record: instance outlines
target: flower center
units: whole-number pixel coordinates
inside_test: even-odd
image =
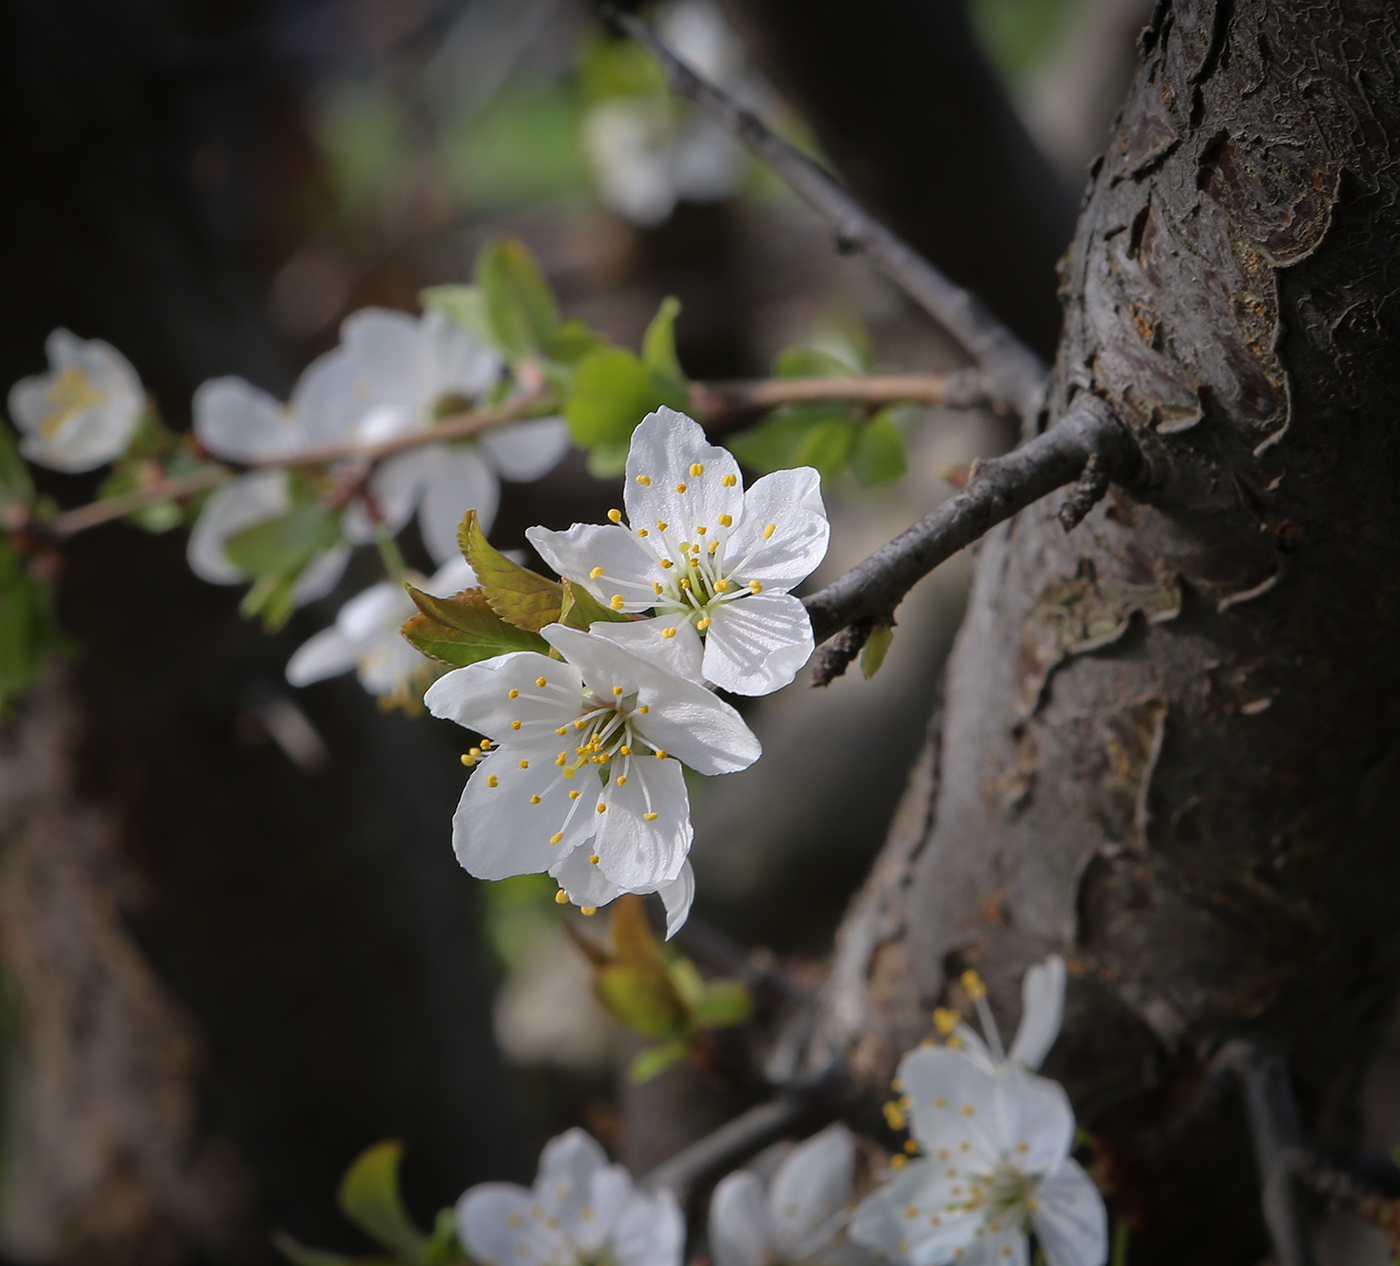
[[[49,407],[41,427],[42,434],[49,438],[55,437],[75,415],[87,409],[99,406],[107,401],[107,393],[95,387],[80,366],[70,366],[59,373],[45,391]]]

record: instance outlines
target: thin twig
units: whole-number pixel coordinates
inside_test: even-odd
[[[818,643],[857,621],[888,616],[920,578],[1000,522],[1079,476],[1091,456],[1098,453],[1118,479],[1129,480],[1139,458],[1126,430],[1094,398],[1082,395],[1058,424],[1007,455],[976,463],[965,488],[822,590],[804,599]]]
[[[789,1135],[821,1126],[836,1116],[846,1084],[844,1076],[834,1070],[802,1085],[784,1090],[773,1099],[750,1109],[651,1170],[642,1180],[646,1186],[670,1188],[684,1205],[697,1187],[735,1168],[769,1145]]]
[[[66,537],[113,520],[122,518],[157,502],[190,496],[217,485],[233,473],[227,466],[211,465],[188,475],[157,480],[129,493],[87,504],[59,514],[47,527],[57,536]]]
[[[1067,533],[1077,527],[1108,491],[1110,480],[1107,464],[1099,454],[1092,454],[1056,515]]]
[[[809,684],[814,687],[825,687],[843,675],[865,646],[877,622],[872,618],[859,620],[849,625],[816,651],[813,657]]]
[[[828,172],[777,136],[756,116],[678,57],[647,24],[607,2],[599,7],[604,19],[649,49],[661,63],[675,92],[695,102],[769,165],[801,199],[832,225],[842,249],[864,251],[885,273],[950,333],[986,375],[992,392],[998,400],[1025,418],[1039,408],[1047,370],[1041,361],[969,291],[959,287],[862,208]]]

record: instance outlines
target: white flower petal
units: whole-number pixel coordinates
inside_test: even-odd
[[[596,1172],[592,1179],[591,1193],[592,1217],[583,1218],[580,1212],[578,1229],[573,1232],[579,1248],[598,1257],[596,1250],[603,1249],[628,1206],[636,1197],[636,1188],[628,1171],[620,1165],[610,1165]]]
[[[548,872],[565,892],[571,903],[578,907],[602,908],[622,894],[625,890],[612,883],[598,866],[590,863],[591,849],[575,848],[552,866]],[[599,784],[594,783],[595,791]]]
[[[430,448],[409,450],[386,460],[376,468],[369,481],[369,489],[383,527],[395,536],[406,524],[417,507],[434,469],[434,452]],[[343,529],[347,538],[356,544],[366,544],[376,540],[377,524],[362,499],[356,498],[347,508],[343,517]]]
[[[835,1124],[795,1147],[785,1159],[773,1178],[769,1199],[771,1216],[777,1239],[788,1260],[798,1260],[809,1255],[802,1251],[812,1239],[839,1217],[852,1196],[855,1155],[854,1137],[844,1125]]]
[[[359,647],[338,629],[333,627],[313,636],[294,653],[286,666],[286,678],[291,685],[301,687],[347,671],[355,667],[359,652]]]
[[[1045,961],[1030,968],[1023,979],[1021,1020],[1015,1039],[1008,1054],[1009,1060],[1033,1071],[1038,1069],[1058,1036],[1063,1016],[1066,972],[1063,958],[1052,954]]]
[[[348,564],[350,553],[349,547],[342,544],[316,555],[307,565],[299,577],[293,589],[293,599],[298,606],[323,598],[334,589]]]
[[[494,386],[501,372],[502,361],[498,354],[476,335],[438,310],[430,308],[418,321],[419,336],[430,349],[433,364],[432,389],[435,395],[452,394],[474,399]]]
[[[715,1266],[770,1266],[770,1254],[776,1245],[761,1182],[755,1173],[741,1169],[726,1176],[715,1188],[711,1201],[708,1226],[711,1258]]]
[[[954,1032],[962,1044],[959,1052],[989,1074],[996,1074],[1003,1065],[993,1058],[990,1049],[981,1035],[966,1022],[959,1021]]]
[[[306,446],[306,440],[294,413],[284,407],[270,394],[237,377],[223,377],[203,382],[196,390],[193,399],[193,424],[196,437],[209,452],[223,459],[245,463],[287,456]]]
[[[217,488],[204,504],[199,518],[191,532],[187,547],[187,560],[194,573],[210,583],[225,584],[239,583],[247,579],[246,574],[229,560],[224,552],[224,541],[242,530],[284,513],[292,507],[285,471],[267,470],[236,477]]]
[[[976,1160],[991,1165],[1008,1146],[1004,1137],[1000,1092],[1001,1080],[956,1051],[946,1047],[920,1048],[904,1056],[897,1074],[911,1103],[911,1133],[925,1151],[932,1152],[941,1147],[957,1148],[963,1141],[971,1145],[965,1164]]]
[[[588,630],[596,636],[607,638],[639,656],[657,662],[668,671],[696,683],[704,682],[703,661],[704,645],[692,621],[684,620],[678,622],[669,617],[655,617],[626,622],[594,622]],[[669,638],[661,635],[669,627],[677,631]]]
[[[568,424],[563,417],[548,417],[490,429],[481,434],[479,442],[503,478],[517,482],[529,482],[540,478],[558,464],[568,450],[570,443]]]
[[[634,728],[650,745],[671,753],[702,775],[734,772],[747,767],[761,754],[761,745],[734,709],[694,682],[689,682],[603,638],[554,623],[542,630],[543,637],[581,671],[584,680],[601,698],[612,698],[614,686],[622,686],[624,695],[637,694],[639,703],[650,708],[645,716],[633,715]]]
[[[810,467],[776,471],[756,481],[745,494],[743,519],[737,523],[726,548],[726,556],[736,568],[736,577],[743,583],[756,579],[767,589],[785,591],[795,587],[815,569],[826,555],[829,539],[829,525],[821,498],[819,473]],[[770,526],[774,529],[767,539],[764,534]]]
[[[1070,1150],[1074,1131],[1074,1115],[1065,1090],[1059,1083],[1013,1068],[994,1079],[1000,1144],[1020,1168],[1030,1173],[1047,1173],[1059,1166]]]
[[[688,858],[683,864],[677,878],[659,888],[658,892],[663,902],[667,917],[665,939],[669,940],[684,925],[693,903],[696,888],[694,872]]]
[[[596,824],[590,819],[591,801],[598,791],[598,779],[591,767],[585,767],[571,780],[562,778],[548,756],[537,754],[535,750],[502,746],[476,768],[468,780],[453,819],[453,848],[459,862],[474,877],[491,880],[547,871],[592,834]],[[570,790],[581,793],[578,802],[569,799]],[[556,835],[562,835],[561,841],[551,844]],[[522,759],[529,768],[520,768]],[[530,803],[536,795],[540,803]]]
[[[555,531],[539,527],[528,528],[526,537],[544,560],[557,574],[583,586],[596,599],[606,605],[618,592],[631,607],[650,607],[656,599],[653,583],[659,580],[663,572],[656,561],[627,529],[617,525],[576,524],[566,531]],[[595,579],[590,573],[601,567],[603,575]]]
[[[435,596],[443,597],[453,596],[469,588],[476,587],[479,582],[473,569],[459,553],[441,566],[423,585],[425,591]]]
[[[815,646],[809,617],[801,601],[787,593],[763,593],[740,598],[714,609],[704,644],[703,677],[734,693],[753,696],[768,694],[790,683],[810,657]]]
[[[999,1233],[989,1233],[976,1238],[963,1257],[959,1259],[958,1266],[1028,1266],[1029,1252],[1027,1236],[1021,1230],[1004,1230]]]
[[[631,527],[653,529],[657,519],[675,527],[683,539],[696,540],[692,533],[697,525],[705,525],[710,532],[717,532],[719,516],[726,513],[738,524],[746,509],[737,460],[726,450],[707,442],[702,428],[686,415],[664,406],[643,418],[633,432],[626,467],[624,501]],[[732,475],[734,483],[725,487],[724,477]],[[703,470],[698,476],[690,473],[696,465]]]
[[[580,711],[582,679],[578,668],[532,651],[511,653],[454,670],[441,677],[426,693],[423,701],[433,716],[446,718],[500,743],[516,732],[510,728],[513,720],[546,722],[533,727],[531,732],[545,731],[551,743],[557,738],[549,730],[571,723]],[[542,676],[548,684],[544,688],[535,684]],[[519,693],[513,700],[509,695],[512,689]]]
[[[343,605],[337,615],[335,627],[347,639],[356,645],[363,646],[390,633],[396,633],[403,622],[411,616],[415,608],[402,585],[392,581],[385,581],[370,587]]]
[[[680,1266],[685,1236],[684,1218],[674,1194],[666,1187],[637,1193],[626,1204],[617,1217],[610,1236],[611,1256],[615,1266]]]
[[[456,532],[467,510],[475,509],[483,532],[488,532],[493,522],[499,499],[499,481],[471,445],[434,445],[421,450],[429,464],[426,490],[419,512],[419,522],[425,544],[436,562],[443,563],[460,552]]]
[[[947,1178],[944,1160],[914,1161],[865,1199],[855,1213],[848,1231],[851,1241],[876,1249],[894,1260],[918,1266],[939,1266],[953,1260],[958,1249],[970,1249],[983,1218],[977,1213],[949,1211],[949,1205],[964,1205],[968,1196],[961,1178]],[[960,1195],[951,1194],[956,1186]]]
[[[535,1195],[550,1209],[571,1222],[577,1217],[578,1210],[592,1198],[594,1177],[609,1166],[607,1157],[601,1146],[583,1129],[573,1128],[549,1141],[542,1153],[534,1189]]]
[[[1097,1187],[1073,1159],[1067,1159],[1056,1171],[1042,1182],[1036,1192],[1040,1207],[1033,1218],[1036,1233],[1050,1266],[1102,1266],[1108,1255],[1107,1209]]]
[[[357,374],[357,393],[377,405],[397,406],[414,411],[426,410],[438,392],[437,351],[417,320],[403,312],[371,307],[352,313],[340,326],[341,345]]]
[[[530,1223],[527,1212],[533,1196],[527,1189],[512,1184],[488,1183],[475,1186],[460,1196],[455,1208],[455,1219],[459,1238],[471,1253],[473,1261],[484,1266],[517,1266],[520,1261],[515,1252],[517,1244],[524,1242]]]
[[[612,883],[629,890],[654,889],[679,877],[693,837],[684,774],[678,761],[647,756],[613,759],[611,781],[600,790],[596,804],[606,805],[606,812],[596,813],[596,805],[588,807],[598,818],[594,852],[600,858],[599,867]],[[647,814],[655,814],[654,820],[646,820]]]

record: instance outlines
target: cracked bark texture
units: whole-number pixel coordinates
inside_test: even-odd
[[[810,1060],[844,1052],[873,1093],[882,1091],[899,1053],[929,1034],[928,1013],[964,965],[985,973],[1004,1026],[1014,1025],[1025,966],[1054,949],[1071,961],[1066,1027],[1046,1070],[1067,1083],[1083,1123],[1122,1148],[1186,1102],[1208,1056],[1230,1034],[1258,1032],[1289,1050],[1312,1140],[1325,1147],[1346,1137],[1354,1076],[1397,983],[1400,812],[1392,795],[1400,775],[1400,447],[1396,409],[1400,401],[1400,168],[1400,13],[1381,0],[1182,0],[1160,3],[1141,41],[1143,62],[1091,184],[1061,280],[1066,316],[1052,395],[1056,417],[1080,391],[1097,393],[1131,424],[1152,465],[1144,487],[1114,490],[1072,534],[1062,531],[1052,496],[993,533],[981,547],[968,617],[948,669],[944,708],[882,859],[845,922]],[[1234,1108],[1179,1146],[1136,1158],[1125,1180],[1143,1206],[1135,1262],[1246,1262],[1266,1251],[1242,1119]]]

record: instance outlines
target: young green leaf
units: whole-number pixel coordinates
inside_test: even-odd
[[[451,1207],[439,1210],[435,1219],[433,1232],[422,1253],[423,1266],[466,1266],[470,1258],[458,1239],[454,1211]]]
[[[475,571],[480,587],[492,609],[504,619],[521,629],[536,631],[558,620],[564,596],[562,586],[508,559],[488,543],[475,511],[470,509],[464,517],[458,531],[459,544],[464,555]]]
[[[482,288],[476,285],[446,284],[426,288],[419,293],[420,304],[426,309],[434,309],[441,312],[454,322],[475,334],[486,342],[495,343],[485,298]]]
[[[427,1239],[412,1222],[403,1205],[399,1190],[398,1169],[403,1150],[402,1143],[386,1140],[367,1149],[353,1164],[342,1181],[338,1194],[340,1208],[347,1218],[373,1239],[391,1251],[397,1258],[410,1263],[421,1263]]]
[[[9,706],[32,682],[51,651],[59,648],[61,642],[48,587],[30,575],[7,538],[0,535],[0,716],[8,711]]]
[[[811,377],[850,377],[858,372],[849,364],[826,351],[810,346],[793,346],[780,351],[773,361],[773,376],[778,378]]]
[[[594,622],[626,622],[634,618],[623,612],[618,612],[598,602],[587,590],[565,578],[562,582],[564,595],[559,614],[559,622],[574,628],[585,630]]]
[[[453,667],[461,667],[514,651],[530,650],[548,654],[549,646],[538,633],[520,628],[504,620],[494,611],[481,591],[473,590],[448,598],[439,598],[409,586],[407,592],[421,611],[406,622],[402,631],[405,638],[424,655]]]
[[[857,426],[848,415],[829,416],[810,425],[797,448],[794,465],[815,467],[825,480],[833,477],[844,469],[851,455],[856,439]]]
[[[699,1026],[712,1028],[727,1027],[747,1022],[753,1012],[753,1000],[748,988],[739,981],[721,980],[707,984],[694,1014],[695,1021]]]
[[[677,356],[674,331],[674,323],[681,310],[681,304],[675,297],[669,296],[663,300],[657,313],[649,324],[644,336],[642,346],[642,359],[648,368],[671,379],[682,388],[687,381]]]
[[[882,410],[858,429],[850,458],[851,467],[858,480],[869,487],[903,477],[908,468],[903,437],[889,410]]]
[[[690,1048],[685,1041],[675,1041],[644,1049],[635,1056],[628,1069],[628,1079],[635,1084],[641,1084],[652,1079],[686,1056]]]
[[[614,479],[624,474],[630,449],[630,442],[600,444],[588,450],[586,460],[586,468],[593,477],[602,480]]]
[[[893,639],[893,626],[889,623],[882,622],[875,625],[862,650],[860,664],[863,677],[868,681],[878,672],[884,661]]]
[[[591,448],[597,445],[627,443],[635,427],[645,415],[663,404],[679,409],[687,407],[688,395],[683,384],[653,369],[632,353],[621,348],[607,347],[592,352],[579,360],[572,389],[563,407],[575,442],[581,447]]]
[[[254,525],[229,537],[224,544],[225,554],[234,565],[252,575],[260,577],[271,574],[296,575],[317,553],[335,546],[339,539],[339,516],[333,509],[309,502],[286,513]]]
[[[518,239],[504,237],[488,242],[477,257],[474,277],[483,297],[488,326],[494,343],[509,358],[517,360],[541,356],[550,345],[559,322],[557,305],[547,282],[530,252]]]
[[[27,464],[21,456],[13,434],[7,426],[0,424],[0,512],[13,503],[29,504],[33,497],[33,483]]]

